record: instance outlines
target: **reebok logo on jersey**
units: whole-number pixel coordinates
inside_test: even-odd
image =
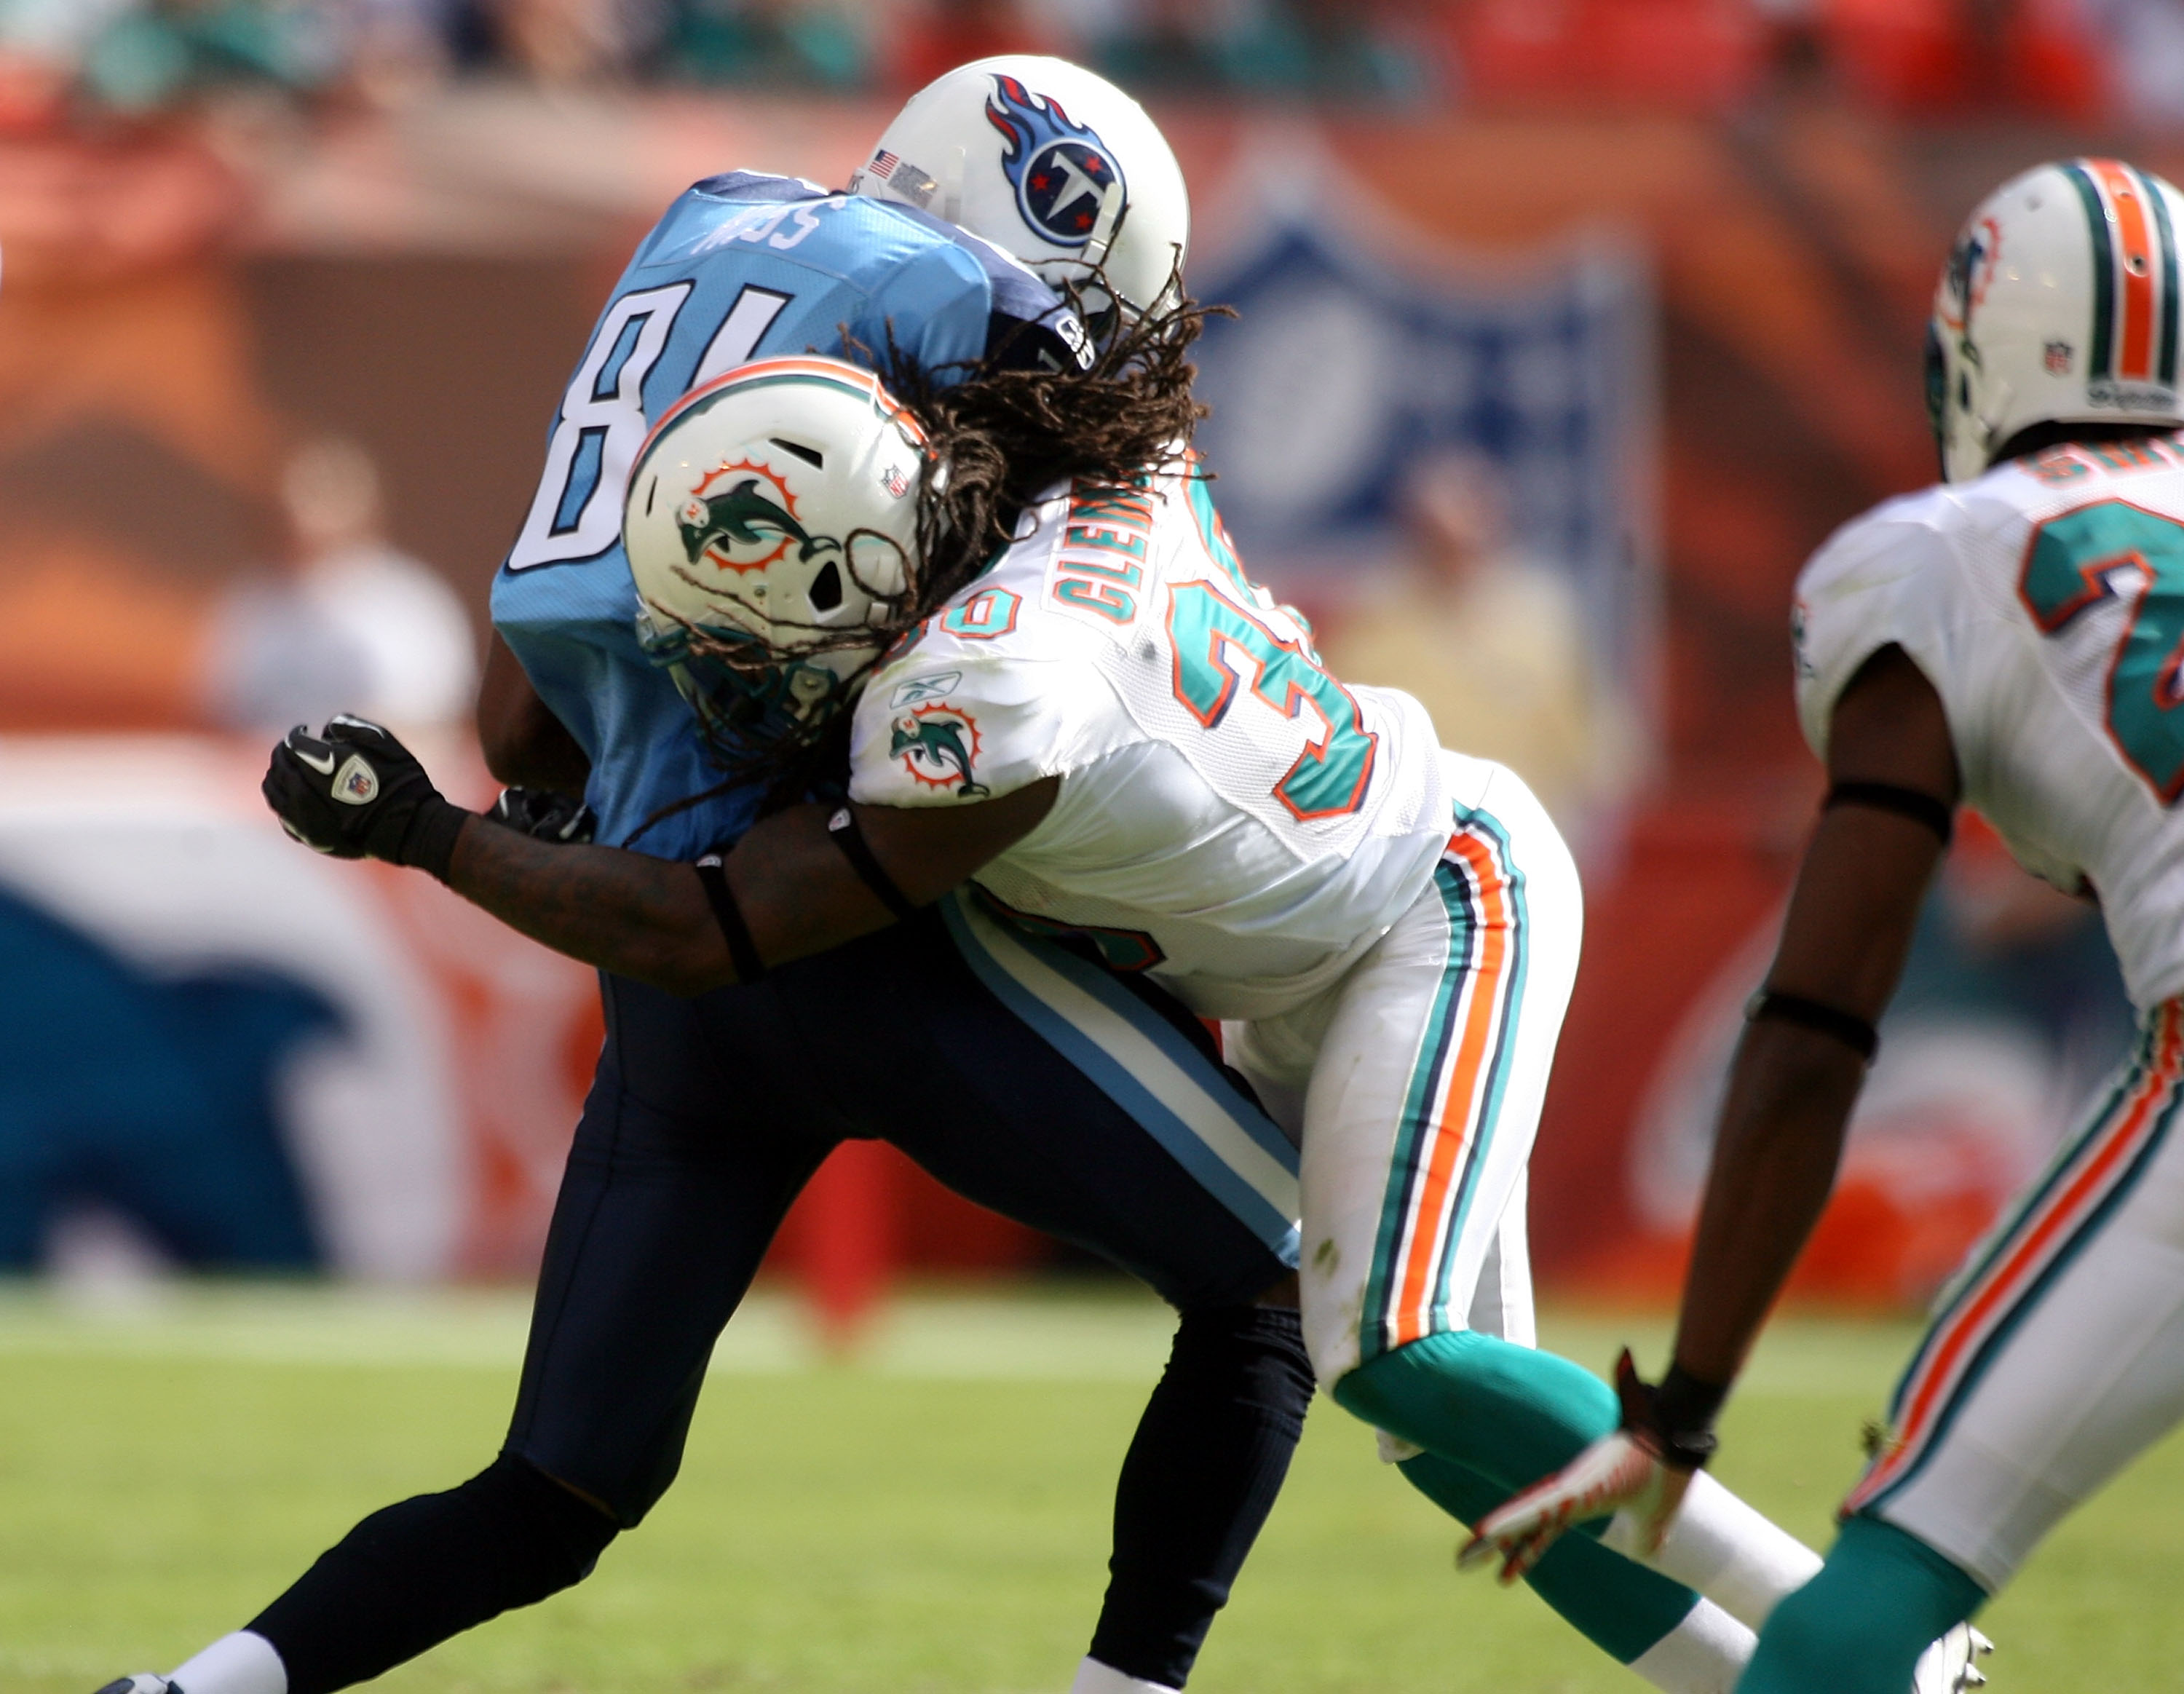
[[[899,710],[941,697],[961,683],[962,675],[958,670],[928,677],[914,678],[898,685],[890,699],[890,706]]]
[[[978,799],[989,796],[991,790],[975,782],[973,773],[980,738],[974,718],[968,713],[944,704],[929,703],[919,705],[890,722],[890,755],[900,757],[907,773],[921,786],[955,790],[959,799]]]

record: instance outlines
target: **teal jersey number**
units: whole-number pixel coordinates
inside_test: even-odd
[[[2108,730],[2122,755],[2167,804],[2184,792],[2184,522],[2112,499],[2068,511],[2037,527],[2027,554],[2020,586],[2021,596],[2038,627],[2047,634],[2059,633],[2089,607],[2119,595],[2117,574],[2129,567],[2143,582],[2108,674]]]
[[[1374,767],[1378,736],[1363,729],[1357,701],[1300,644],[1283,638],[1201,581],[1178,583],[1171,590],[1167,623],[1175,657],[1174,693],[1197,720],[1209,728],[1218,727],[1234,703],[1243,678],[1229,660],[1237,649],[1249,655],[1253,668],[1250,690],[1284,717],[1295,720],[1311,710],[1325,727],[1316,744],[1309,744],[1273,793],[1300,821],[1346,816],[1360,810]]]

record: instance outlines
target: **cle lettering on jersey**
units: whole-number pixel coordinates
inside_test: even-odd
[[[1154,496],[1146,488],[1102,486],[1079,482],[1072,487],[1061,540],[1050,567],[1048,593],[1058,605],[1110,626],[1128,625],[1136,617],[1154,522]]]

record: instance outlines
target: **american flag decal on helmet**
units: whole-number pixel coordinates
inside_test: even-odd
[[[870,175],[883,181],[890,177],[900,163],[898,156],[890,152],[883,150],[877,153],[866,168]]]

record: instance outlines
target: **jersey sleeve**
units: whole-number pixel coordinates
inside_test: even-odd
[[[1891,644],[1901,646],[1949,705],[1953,688],[1952,622],[1945,604],[1953,577],[1953,557],[1931,493],[1889,503],[1842,527],[1815,554],[1798,578],[1791,621],[1797,708],[1802,733],[1815,755],[1825,762],[1834,709],[1846,687],[1873,654]]]
[[[858,705],[852,728],[850,794],[861,804],[918,807],[994,798],[1072,767],[1072,689],[1057,672],[1068,669],[1067,661],[1041,661],[1001,650],[972,655],[959,648],[913,651],[876,672]]]

